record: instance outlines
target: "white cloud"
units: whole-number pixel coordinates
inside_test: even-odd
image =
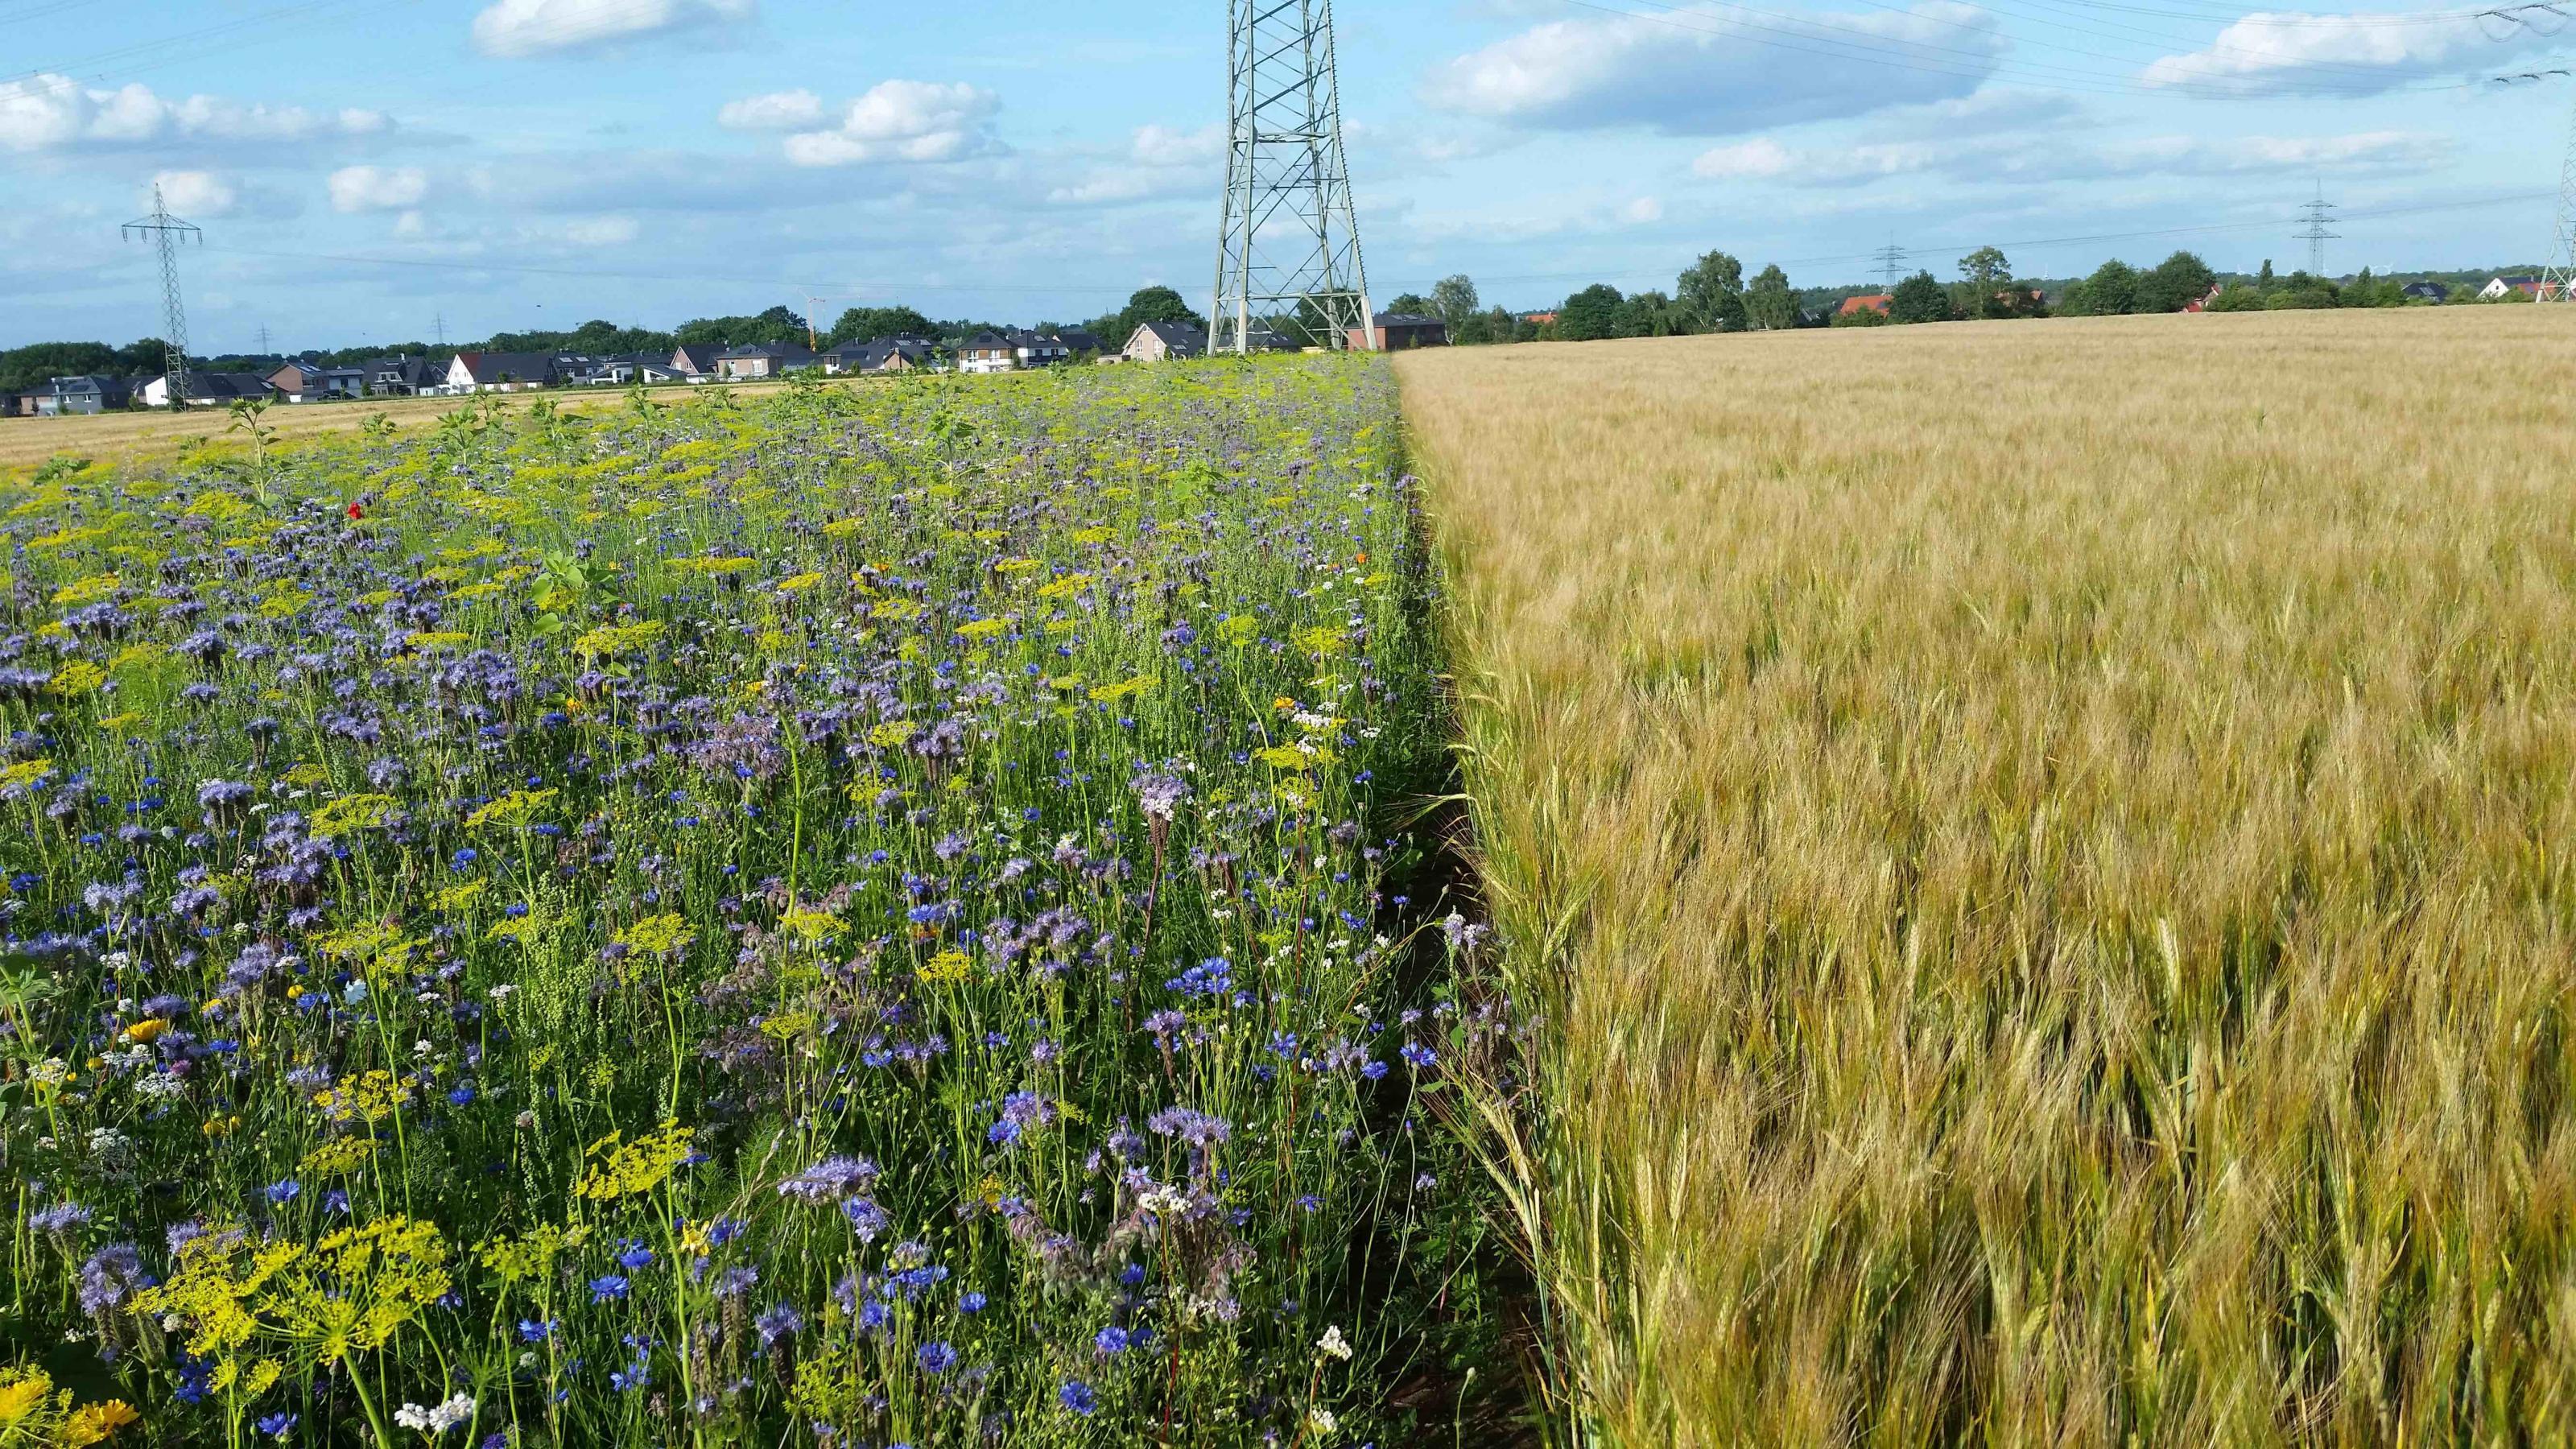
[[[1837,187],[1895,176],[1925,174],[1982,182],[2037,184],[2156,175],[2210,178],[2312,170],[2418,172],[2444,167],[2456,158],[2453,139],[2427,133],[2384,130],[2324,136],[2232,136],[2217,140],[2175,135],[2094,142],[2047,136],[2005,135],[1893,140],[1792,148],[1766,137],[1712,149],[1694,160],[1693,173],[1708,179],[1735,181],[1779,180],[1791,185]]]
[[[427,176],[420,168],[355,165],[331,173],[327,182],[334,210],[344,213],[408,209],[419,204],[428,192]]]
[[[1645,196],[1633,199],[1622,208],[1620,213],[1622,220],[1635,225],[1649,224],[1660,221],[1665,213],[1659,197]]]
[[[641,228],[633,218],[620,216],[604,216],[574,220],[562,228],[563,239],[577,246],[590,247],[622,245],[637,240]]]
[[[1999,62],[2006,45],[1992,12],[1948,0],[1921,0],[1909,10],[1840,14],[1761,25],[1738,18],[1740,10],[1712,5],[1685,6],[1654,17],[1582,18],[1545,23],[1436,66],[1423,84],[1423,99],[1435,107],[1529,127],[1553,129],[1642,126],[1672,134],[1719,135],[1769,126],[1860,115],[1883,108],[1960,97],[1973,93]],[[1788,51],[1774,35],[1789,30]]]
[[[92,89],[67,76],[49,73],[0,84],[0,150],[28,153],[60,149],[116,147],[176,139],[260,143],[308,143],[339,137],[378,134],[390,128],[391,122],[380,112],[352,109],[326,115],[291,106],[280,107],[203,95],[172,101],[135,82],[113,90]]]
[[[2235,94],[2319,93],[2364,94],[2382,91],[2474,58],[2483,65],[2503,50],[2544,43],[2548,37],[2519,25],[2500,37],[2486,34],[2475,15],[2392,23],[2386,16],[2253,12],[2228,25],[2206,49],[2157,59],[2140,74],[2145,84]]]
[[[718,113],[719,124],[729,129],[744,130],[790,130],[817,126],[824,120],[825,110],[821,97],[802,88],[748,97],[725,104]]]
[[[748,20],[757,13],[757,0],[497,0],[475,16],[470,29],[475,46],[489,56],[515,58],[590,48],[678,28]]]
[[[1225,128],[1212,123],[1193,131],[1185,131],[1156,124],[1143,125],[1134,132],[1130,153],[1138,164],[1149,166],[1185,166],[1213,162],[1223,155],[1226,143]]]
[[[1713,148],[1696,157],[1692,167],[1694,174],[1705,178],[1722,180],[1765,179],[1787,174],[1801,163],[1786,147],[1766,136]]]
[[[215,173],[191,170],[160,172],[153,179],[167,206],[182,218],[216,218],[231,214],[239,203],[239,193],[233,184]]]
[[[1226,145],[1225,128],[1214,124],[1188,131],[1159,124],[1147,124],[1133,131],[1124,163],[1096,167],[1080,178],[1051,186],[1045,197],[1052,205],[1105,206],[1160,199],[1185,194],[1213,193],[1217,186],[1218,164]]]
[[[952,161],[1000,148],[990,124],[1000,105],[995,94],[967,84],[887,80],[850,103],[837,128],[793,133],[785,142],[785,156],[795,165],[820,167],[891,161],[922,163]]]

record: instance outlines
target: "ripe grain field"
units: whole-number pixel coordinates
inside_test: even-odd
[[[2575,318],[2527,308],[1992,324],[1408,354],[1397,366],[1449,578],[1475,824],[1515,992],[1547,1021],[1504,1164],[1538,1253],[1560,1410],[1588,1443],[2559,1443],[2576,1433],[2576,1044],[2567,1019],[2576,975],[2576,439],[2555,396],[2576,357]]]

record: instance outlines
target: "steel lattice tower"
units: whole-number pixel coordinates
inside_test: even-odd
[[[1376,344],[1341,128],[1330,0],[1229,0],[1229,134],[1221,236],[1210,315],[1210,353],[1247,353],[1269,324],[1285,329],[1290,339],[1344,349],[1354,331]]]
[[[2324,242],[2340,237],[2328,229],[2332,221],[2333,204],[2323,200],[2320,180],[2317,198],[2301,205],[2300,209],[2305,218],[2305,225],[2294,237],[2309,242],[2309,274],[2322,280],[2324,276]]]
[[[184,378],[187,371],[188,339],[177,265],[178,246],[191,239],[202,240],[201,229],[169,214],[160,184],[156,181],[153,188],[154,211],[147,217],[126,224],[120,229],[123,237],[150,240],[157,248],[163,296],[165,359],[164,379],[169,404],[175,411],[187,407]]]
[[[2563,156],[2561,184],[2552,246],[2546,260],[2539,301],[2569,301],[2571,286],[2576,286],[2576,110],[2572,110],[2567,145]]]
[[[1891,241],[1888,245],[1878,250],[1874,255],[1886,289],[1892,293],[1908,255],[1903,248]]]

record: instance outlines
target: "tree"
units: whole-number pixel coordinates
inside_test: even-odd
[[[1624,299],[1617,288],[1605,284],[1595,284],[1570,295],[1559,309],[1556,327],[1558,340],[1573,341],[1596,340],[1612,336],[1618,320],[1618,311]]]
[[[1430,299],[1416,293],[1408,292],[1394,298],[1382,310],[1391,313],[1422,315],[1434,315],[1434,304]]]
[[[929,336],[935,330],[932,320],[909,306],[847,308],[833,325],[826,341],[827,347],[852,342],[866,343],[898,336]]]
[[[1953,314],[1948,292],[1928,270],[1918,272],[1899,283],[1892,294],[1888,310],[1892,323],[1911,324],[1952,320]]]
[[[2272,261],[2266,257],[2261,263],[2255,284],[2259,290],[2269,292],[2276,282]]]
[[[1747,323],[1742,294],[1742,265],[1738,259],[1720,250],[1704,254],[1680,275],[1677,282],[1678,305],[1694,330],[1707,331],[1741,330]]]
[[[1765,330],[1783,330],[1797,325],[1799,311],[1798,300],[1782,268],[1771,263],[1758,274],[1745,295],[1744,303],[1751,326]]]
[[[2137,279],[2134,310],[2141,313],[2179,311],[2196,299],[2207,296],[2216,282],[2215,275],[2202,259],[2189,251],[2177,251]]]
[[[2257,311],[2265,309],[2264,295],[2256,287],[2240,282],[2227,284],[2207,306],[2207,311],[2217,313]]]
[[[1139,326],[1148,322],[1184,324],[1204,328],[1207,320],[1192,310],[1175,289],[1164,285],[1152,285],[1134,292],[1126,305],[1116,316],[1116,323],[1109,333],[1122,342]]]
[[[2135,311],[2138,274],[2134,268],[2116,258],[2104,262],[2083,284],[2090,315],[2122,315]]]
[[[1981,247],[1962,257],[1958,265],[1966,294],[1958,310],[1962,315],[1994,318],[2014,315],[2025,308],[2026,290],[2014,286],[2009,261],[1999,248],[1989,245]]]
[[[1478,312],[1480,299],[1473,281],[1464,274],[1455,274],[1436,282],[1431,295],[1432,311],[1442,319],[1455,337]]]

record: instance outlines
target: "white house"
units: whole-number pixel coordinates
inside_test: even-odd
[[[1019,365],[1019,352],[1010,339],[986,330],[968,338],[957,350],[957,367],[960,372],[974,374],[1000,373],[1015,370]]]

